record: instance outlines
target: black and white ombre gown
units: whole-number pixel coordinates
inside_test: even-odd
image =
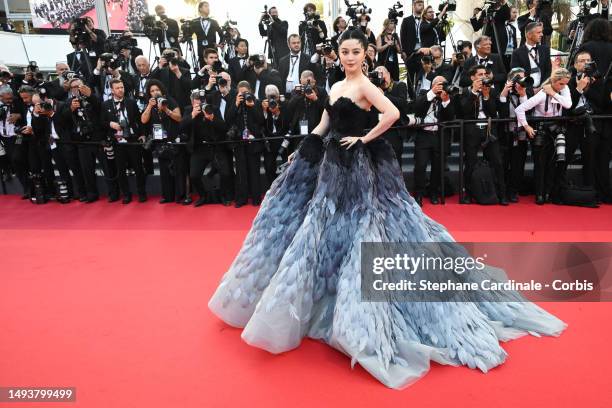
[[[392,148],[380,138],[365,145],[359,143],[348,150],[338,144],[341,137],[360,135],[367,126],[369,114],[348,98],[340,97],[334,104],[325,106],[330,117],[330,131],[322,137],[312,135],[305,138],[291,163],[283,169],[268,191],[242,247],[209,303],[210,309],[229,325],[242,328],[242,338],[249,344],[278,354],[298,347],[304,336],[320,340],[350,356],[352,364],[358,363],[386,386],[401,389],[425,375],[432,360],[442,364],[464,365],[486,371],[504,362],[507,355],[499,343],[527,334],[557,336],[566,328],[565,323],[533,303],[522,301],[517,293],[503,302],[481,299],[459,302],[366,302],[361,300],[360,242],[455,242],[447,230],[427,216],[407,191]]]

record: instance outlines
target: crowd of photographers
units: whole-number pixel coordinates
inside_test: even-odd
[[[530,11],[522,16],[504,0],[491,1],[484,10],[475,10],[472,27],[483,32],[474,42],[448,40],[448,14],[456,8],[453,1],[441,4],[438,13],[420,0],[414,0],[412,14],[403,18],[400,2],[393,6],[379,33],[369,27],[369,10],[363,3],[347,4],[346,18],[338,16],[329,31],[313,4],[306,4],[298,32],[292,35],[276,7],[266,8],[259,21],[259,32],[266,40],[264,54],[253,54],[232,21],[222,25],[210,17],[209,2],[199,2],[197,19],[176,21],[168,17],[161,5],[142,20],[143,30],[160,55],[150,62],[129,31],[108,37],[87,18],[73,20],[69,30],[74,51],[56,66],[56,79],[46,82],[33,61],[22,76],[3,69],[0,79],[0,162],[5,176],[14,174],[24,188],[24,197],[40,204],[54,198],[64,203],[73,199],[89,203],[99,200],[96,169],[102,169],[110,202],[130,203],[134,197],[128,178],[134,176],[138,202],[147,201],[147,176],[154,173],[154,158],[158,160],[162,197],[160,203],[246,205],[258,205],[278,172],[278,167],[299,144],[299,135],[308,135],[320,121],[331,86],[345,77],[338,55],[338,36],[347,29],[362,29],[370,40],[364,72],[401,111],[400,120],[385,135],[401,165],[405,139],[414,140],[414,196],[421,205],[425,196],[434,204],[438,204],[452,137],[459,133],[444,131],[445,123],[465,119],[463,139],[465,202],[510,204],[517,201],[524,188],[526,158],[530,149],[534,165],[533,189],[536,203],[612,203],[609,170],[612,134],[598,115],[611,114],[610,64],[612,56],[612,30],[607,18],[607,0],[601,13],[572,25],[572,36],[580,35],[567,70],[552,62],[547,38],[549,21],[537,0],[530,2]],[[567,166],[576,162],[579,148],[582,181],[578,188],[568,183]],[[565,121],[534,121],[529,118],[568,116]],[[400,81],[400,63],[406,65],[407,79]],[[446,48],[452,46],[452,59],[445,60]],[[373,126],[378,114],[372,111]],[[479,160],[481,150],[486,161]]]

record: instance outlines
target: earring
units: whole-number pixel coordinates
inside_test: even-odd
[[[344,68],[343,64],[340,64],[340,69],[343,73],[344,72]]]

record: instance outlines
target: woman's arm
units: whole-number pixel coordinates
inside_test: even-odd
[[[566,109],[570,109],[572,105],[572,102],[571,93],[568,86],[564,86],[566,87],[562,89],[560,93],[555,93],[554,99],[555,99]]]
[[[168,109],[165,111],[166,115],[176,122],[180,122],[182,118],[179,107],[176,107],[176,108],[172,110]],[[143,111],[143,115],[144,117],[144,113]],[[143,119],[143,123],[145,123],[144,121]]]
[[[328,131],[329,127],[329,116],[326,109],[325,111],[324,109],[321,119],[319,123],[313,130],[311,133],[315,134],[319,136],[323,136]]]
[[[539,104],[546,98],[546,95],[542,90],[535,95],[519,105],[515,110],[516,117],[518,122],[519,126],[528,126],[528,123],[526,119],[526,112],[532,109]]]
[[[370,142],[385,132],[399,119],[400,115],[399,111],[387,97],[374,85],[368,81],[363,88],[364,96],[381,114],[378,124],[373,128],[362,138],[362,142],[365,143]]]

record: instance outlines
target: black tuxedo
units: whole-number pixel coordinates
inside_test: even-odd
[[[60,83],[60,79],[56,77],[56,79],[47,83],[46,88],[49,97],[56,100],[63,101],[68,97],[68,93]]]
[[[273,137],[284,136],[289,132],[290,122],[291,118],[287,115],[287,104],[283,102],[280,105],[280,113],[275,119],[270,112],[265,113],[264,120],[263,133],[264,137]],[[277,159],[283,140],[279,139],[270,141],[265,143],[264,158],[264,167],[269,187],[276,177],[277,169]],[[282,158],[286,161],[288,154],[293,150],[291,144],[294,139],[289,142],[289,150],[285,149],[285,153]]]
[[[415,20],[414,16],[411,15],[403,19],[400,30],[400,37],[402,49],[409,57],[414,51],[417,44],[417,40]],[[420,20],[423,21],[423,19]]]
[[[579,49],[581,51],[586,51],[590,53],[592,60],[596,62],[599,72],[604,76],[605,76],[612,62],[612,42],[599,41],[589,41],[582,44]],[[612,70],[611,73],[612,76]]]
[[[291,58],[291,53],[282,58],[279,62],[279,66],[278,70],[280,75],[281,85],[279,89],[282,94],[288,94],[292,92],[292,89],[286,90],[286,82],[292,65]],[[300,54],[299,62],[296,62],[296,67],[298,70],[300,77],[304,70],[311,70],[316,76],[317,72],[316,67],[313,66],[310,61],[310,57],[303,53]]]
[[[191,82],[191,78],[188,70],[180,68],[181,74],[181,78],[178,78],[167,66],[162,68],[157,68],[151,72],[151,77],[160,80],[165,86],[169,96],[173,97],[181,108],[190,104]]]
[[[517,18],[517,23],[519,30],[521,34],[521,40],[520,44],[521,46],[525,43],[526,39],[526,27],[529,23],[534,22],[543,22],[543,32],[544,36],[549,36],[552,34],[553,30],[550,18],[545,16],[540,17],[536,17],[534,20],[530,19],[530,14],[528,11],[526,14],[522,15]]]
[[[493,24],[495,25],[495,31],[492,24],[488,24],[484,33],[482,34],[490,37],[492,41],[492,53],[503,55],[505,53],[508,41],[508,35],[505,26],[506,22],[511,18],[511,11],[508,4],[503,4],[497,11],[493,20]],[[485,12],[481,12],[480,16],[477,20],[474,16],[469,20],[475,32],[484,27]],[[501,50],[498,51],[494,32],[497,31],[499,45]]]
[[[273,66],[278,69],[278,61],[290,52],[287,44],[288,30],[288,22],[277,18],[272,20],[272,22],[268,27],[268,31],[266,28],[260,21],[259,26],[259,32],[262,37],[267,36],[269,42],[268,49],[268,57],[272,59]],[[275,55],[272,54],[272,49],[274,49]]]
[[[415,140],[415,167],[414,171],[415,185],[415,190],[417,195],[424,195],[426,188],[426,172],[427,166],[431,161],[430,195],[435,196],[440,194],[442,160],[444,159],[441,154],[441,133],[437,131],[428,130],[421,128],[416,131]],[[413,105],[415,116],[425,119],[432,108],[435,122],[449,121],[454,119],[454,112],[452,100],[444,107],[442,101],[435,97],[430,102],[426,93],[416,98],[414,105]]]
[[[229,74],[232,79],[232,84],[237,85],[241,81],[246,79],[247,73],[249,70],[248,60],[248,56],[245,56],[242,60],[244,60],[244,65],[241,66],[241,57],[237,56],[230,59],[228,63],[228,70],[227,70]]]
[[[217,45],[221,41],[222,35],[222,31],[217,21],[209,17],[210,24],[207,33],[205,33],[202,24],[202,18],[197,18],[191,21],[191,28],[196,35],[198,44],[197,43],[198,56],[200,61],[200,65],[203,66],[203,55],[206,48],[216,49]],[[203,45],[205,41],[206,45]]]
[[[308,122],[308,134],[319,124],[324,110],[327,97],[326,91],[322,87],[316,86],[317,100],[312,102],[303,96],[300,96],[293,94],[287,106],[287,113],[290,119],[290,130],[291,134],[299,135],[301,133],[300,124],[300,120],[305,118]]]
[[[540,86],[548,77],[549,79],[552,69],[552,65],[550,59],[550,48],[545,45],[537,45],[537,51],[538,55],[537,64],[540,70],[541,76],[541,81]],[[531,71],[530,58],[528,49],[525,43],[513,52],[510,65],[513,68],[519,67],[524,69],[527,75],[529,75]]]
[[[92,75],[97,63],[97,57],[89,57],[89,64],[87,64],[87,60],[85,58],[86,54],[82,51],[75,51],[66,55],[67,63],[71,70],[83,77],[86,82]],[[76,56],[77,52],[82,56],[80,57]]]
[[[180,44],[178,40],[180,32],[178,24],[176,20],[172,19],[166,17],[161,20],[167,25],[167,29],[162,33],[161,32],[158,41],[161,46],[162,50],[166,48],[165,44],[165,40],[167,40],[171,48],[179,48]],[[165,38],[162,37],[165,33]]]
[[[103,75],[97,75],[93,74],[89,80],[88,84],[94,91],[97,96],[101,99],[103,98],[105,87],[106,89],[106,77]],[[132,76],[128,73],[124,71],[118,71],[120,75],[118,78],[122,80],[124,87],[126,96],[130,96],[133,95],[134,89],[134,84]],[[108,82],[112,79],[108,74]],[[110,91],[110,82],[109,84],[109,93]]]
[[[305,23],[300,23],[298,30],[300,36],[302,40],[302,52],[310,56],[314,54],[316,49],[316,44],[322,43],[327,36],[327,29],[325,24],[323,20],[318,20],[314,22],[313,26],[309,26]],[[323,35],[323,39],[319,34],[317,27],[321,28]],[[308,50],[306,47],[308,41]]]
[[[124,138],[129,142],[137,142],[138,137],[144,135],[144,129],[141,122],[141,115],[139,109],[135,100],[130,98],[124,98],[118,109],[113,97],[102,104],[101,120],[101,124],[107,135],[114,140],[116,131],[110,127],[110,122],[115,122],[119,123],[122,116],[119,112],[124,110],[127,115],[127,129],[124,129]],[[133,168],[136,174],[136,183],[139,196],[146,196],[146,177],[144,171],[142,160],[142,146],[126,145],[122,143],[114,143],[115,158],[114,162],[116,167],[118,184],[121,191],[125,197],[131,197],[131,192],[126,173],[126,168]],[[129,128],[129,135],[125,133]]]
[[[421,46],[429,48],[434,45],[438,45],[445,40],[444,34],[438,27],[439,19],[436,18],[430,22],[426,20],[423,21],[420,27],[421,42]]]
[[[489,54],[486,65],[493,73],[493,79],[496,86],[501,88],[506,81],[506,77],[507,73],[501,56],[497,54]],[[480,57],[476,55],[466,60],[464,64],[462,78],[460,82],[460,86],[466,87],[471,85],[471,82],[469,74],[469,70],[474,66],[479,64]]]
[[[393,126],[401,126],[409,109],[407,98],[408,98],[408,90],[406,82],[392,81],[391,86],[384,91],[385,96],[389,99],[400,112],[400,118],[395,122]],[[390,129],[382,135],[391,145],[395,153],[396,158],[401,169],[404,137],[408,134],[405,129]]]
[[[282,81],[279,72],[273,69],[268,69],[261,72],[259,76],[252,70],[248,71],[245,78],[250,84],[253,94],[256,90],[257,80],[259,80],[259,88],[257,94],[255,95],[257,99],[261,100],[265,99],[265,89],[267,85],[276,85],[280,92],[282,93]]]

